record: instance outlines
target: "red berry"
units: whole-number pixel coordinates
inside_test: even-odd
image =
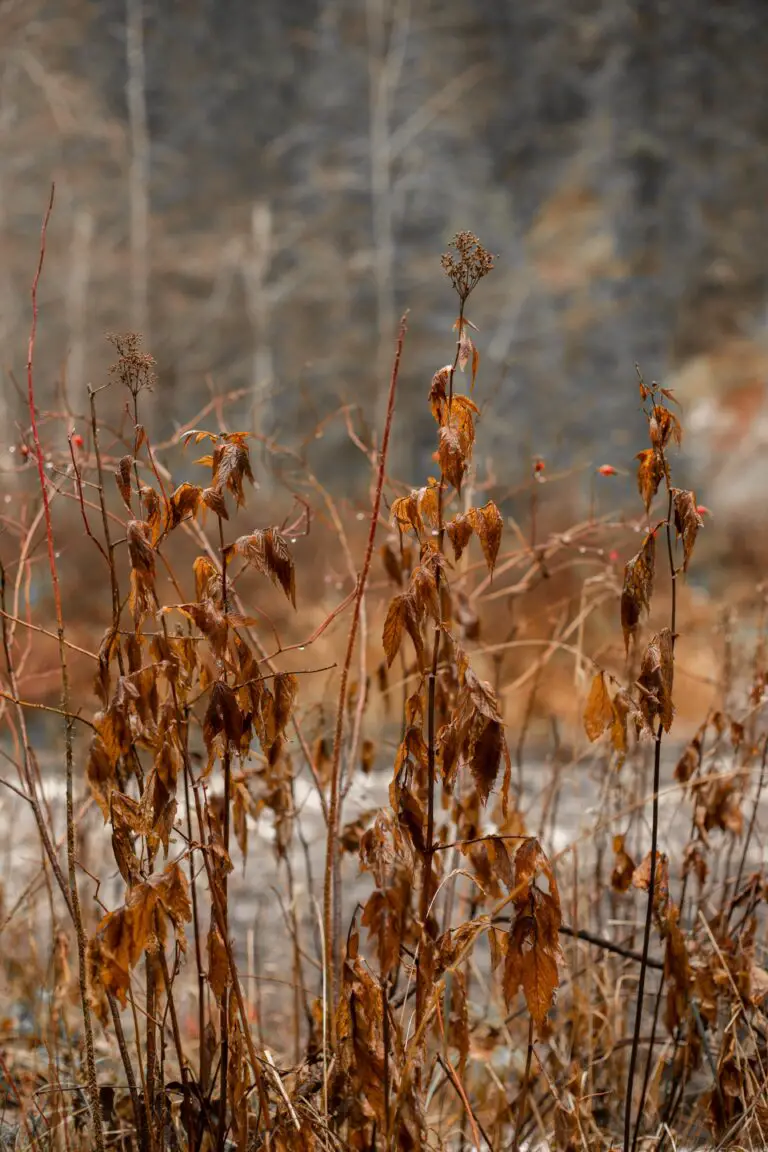
[[[617,469],[609,464],[603,464],[596,469],[597,473],[604,476],[613,476],[617,474]]]
[[[84,445],[84,440],[81,434],[77,433],[71,436],[72,443],[77,449],[82,449]]]
[[[545,468],[545,463],[543,459],[540,458],[535,461],[534,466],[534,473],[539,474],[543,472]]]
[[[609,560],[615,563],[619,558],[619,554],[616,550],[612,550],[609,554]]]

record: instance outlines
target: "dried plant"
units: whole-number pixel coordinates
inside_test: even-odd
[[[482,459],[483,380],[479,333],[466,312],[495,261],[472,232],[459,233],[441,264],[459,301],[452,360],[434,373],[425,399],[436,425],[434,473],[412,488],[390,474],[388,459],[407,321],[398,332],[381,443],[368,443],[351,408],[337,414],[372,466],[372,494],[360,541],[350,517],[315,476],[307,454],[258,438],[287,487],[263,496],[253,434],[228,429],[221,397],[167,445],[156,445],[141,419],[144,393],[154,385],[154,362],[136,333],[110,337],[118,355],[104,390],[121,389],[122,426],[100,416],[101,389],[89,389],[87,417],[38,412],[32,369],[48,210],[43,229],[28,360],[28,429],[20,429],[19,481],[34,468],[34,482],[5,516],[0,590],[4,668],[0,706],[16,801],[29,806],[43,851],[43,870],[2,917],[5,978],[27,999],[50,990],[36,1023],[46,1058],[31,1087],[18,1034],[0,1059],[8,1107],[19,1112],[17,1146],[161,1150],[509,1148],[604,1149],[693,1145],[710,1133],[720,1146],[761,1146],[768,1123],[764,876],[756,856],[768,747],[765,723],[765,590],[758,589],[753,654],[739,666],[729,634],[723,675],[690,739],[674,744],[686,700],[684,585],[707,513],[671,476],[683,428],[672,392],[638,378],[650,445],[636,457],[641,519],[596,514],[596,485],[611,485],[622,469],[603,462],[592,471],[588,517],[562,526],[575,478],[534,457],[517,492],[504,492]],[[40,713],[65,726],[66,873],[40,765],[46,738],[29,721]],[[74,536],[71,507],[107,603],[94,596],[84,613],[58,540]],[[34,646],[54,642],[61,699],[34,699]],[[47,892],[51,963],[39,964],[28,950],[36,890]],[[50,573],[52,626],[30,593],[40,531]],[[560,815],[567,802],[584,808],[584,788],[594,791],[593,827],[571,826],[564,845]],[[361,775],[379,796],[343,820]],[[267,904],[244,941],[242,907],[257,897]],[[566,673],[568,705],[547,703],[547,684]],[[332,609],[316,592],[322,570],[340,587]],[[66,420],[66,454],[44,444]],[[675,797],[674,829],[662,832],[666,796]],[[620,570],[619,551],[642,529],[640,543]],[[174,449],[188,477],[173,483]],[[314,559],[301,559],[312,523]]]

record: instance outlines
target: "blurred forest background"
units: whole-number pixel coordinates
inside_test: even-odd
[[[231,424],[261,429],[296,444],[341,403],[360,403],[371,422],[381,405],[398,314],[411,308],[411,334],[398,417],[410,434],[397,437],[397,466],[404,476],[423,473],[434,439],[423,395],[433,372],[449,355],[453,302],[436,260],[455,230],[471,227],[498,256],[498,267],[471,317],[482,331],[484,395],[495,415],[482,432],[482,452],[502,484],[524,475],[534,452],[563,467],[595,457],[630,457],[637,414],[634,363],[676,391],[685,408],[690,482],[707,477],[706,504],[730,514],[766,479],[760,467],[768,434],[768,72],[768,23],[763,0],[280,0],[179,0],[0,0],[0,351],[5,468],[15,420],[26,421],[9,372],[22,380],[29,318],[29,288],[50,181],[58,187],[41,296],[38,393],[50,403],[65,378],[74,412],[83,411],[86,382],[101,383],[112,354],[103,332],[137,327],[159,363],[152,433],[168,437],[215,390],[249,389]],[[324,475],[347,492],[367,482],[367,465],[337,420],[316,447]]]

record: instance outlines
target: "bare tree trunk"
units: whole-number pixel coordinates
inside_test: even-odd
[[[151,345],[148,310],[148,284],[150,143],[147,120],[144,39],[143,29],[144,19],[143,0],[126,0],[126,54],[128,74],[127,96],[130,133],[130,163],[129,184],[131,272],[131,327],[144,335],[146,349]]]
[[[273,215],[271,205],[266,201],[257,201],[253,204],[251,216],[251,245],[243,260],[243,275],[246,291],[247,305],[252,331],[252,417],[254,426],[258,427],[263,421],[263,408],[274,379],[273,351],[270,330],[272,299],[268,284],[268,279],[273,257]]]
[[[410,12],[410,0],[366,0],[369,71],[369,136],[375,277],[377,306],[377,344],[376,367],[377,392],[376,427],[382,427],[387,398],[384,384],[388,376],[391,346],[397,321],[394,285],[394,213],[391,162],[391,95],[398,84],[402,69],[407,41]]]
[[[69,340],[69,351],[67,365],[67,384],[71,391],[74,387],[76,396],[83,394],[85,381],[87,337],[86,333],[88,288],[90,279],[90,268],[91,246],[94,229],[93,215],[85,209],[76,212],[70,252],[69,278],[66,303]]]

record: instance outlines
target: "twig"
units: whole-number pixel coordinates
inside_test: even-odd
[[[335,1047],[336,1035],[335,1008],[337,980],[334,958],[333,935],[334,907],[334,877],[338,848],[338,817],[340,797],[341,753],[349,674],[359,625],[362,603],[370,570],[380,509],[401,356],[407,327],[406,315],[401,320],[389,389],[388,402],[380,455],[379,468],[370,521],[370,527],[364,560],[356,591],[355,603],[342,670],[338,697],[331,772],[330,797],[328,812],[323,918],[324,922],[324,961],[327,972],[327,1010],[330,1022],[331,1044]]]
[[[82,1015],[84,1026],[89,1100],[97,1152],[105,1152],[100,1099],[96,1075],[93,1033],[87,985],[86,960],[86,940],[77,882],[73,790],[73,723],[69,707],[69,685],[61,594],[55,555],[53,529],[44,468],[44,459],[38,431],[34,387],[33,363],[38,313],[37,291],[44,261],[47,229],[54,203],[54,185],[52,185],[48,206],[42,224],[38,266],[32,285],[32,320],[28,345],[27,369],[28,402],[31,427],[44,512],[49,564],[53,588],[59,646],[59,655],[62,679],[62,710],[66,716],[65,742],[66,778],[67,846],[70,897],[78,944],[79,976]]]

